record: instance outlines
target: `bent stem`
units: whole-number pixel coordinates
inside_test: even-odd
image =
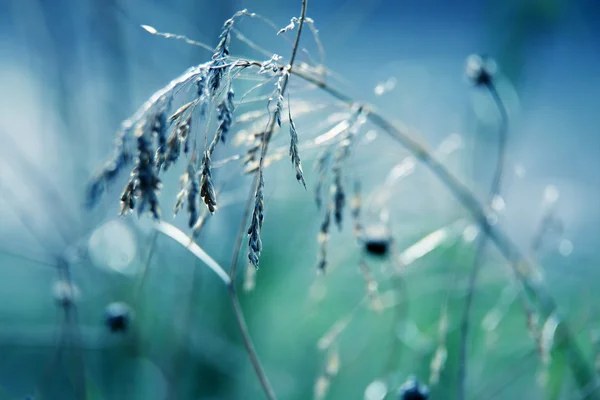
[[[551,296],[547,293],[539,280],[532,279],[530,274],[534,265],[510,238],[499,228],[491,225],[487,220],[484,208],[469,188],[460,181],[429,151],[412,137],[406,128],[399,127],[384,117],[373,107],[369,105],[363,105],[363,110],[370,122],[377,126],[402,145],[417,159],[430,169],[471,215],[480,226],[482,231],[494,244],[509,264],[518,280],[522,285],[526,295],[534,299],[541,315],[546,318],[557,313],[557,305]],[[559,326],[564,348],[567,349],[569,364],[580,390],[584,390],[594,387],[597,380],[596,375],[574,340],[571,330],[564,320]],[[302,71],[294,70],[290,72],[307,82],[311,83],[350,107],[356,103],[355,99]],[[600,391],[589,394],[588,399],[600,399]]]
[[[458,380],[458,400],[465,400],[465,388],[467,376],[467,344],[468,340],[470,316],[475,294],[475,288],[480,271],[483,264],[482,259],[487,241],[487,236],[483,236],[479,239],[475,252],[472,271],[469,276],[468,286],[464,310],[460,326]],[[490,82],[486,86],[490,93],[499,111],[501,119],[499,131],[499,137],[498,152],[495,170],[489,194],[488,204],[491,204],[495,197],[499,195],[501,186],[504,167],[504,163],[508,130],[508,115],[507,110],[497,91],[494,83]]]
[[[183,232],[171,224],[161,221],[156,223],[155,229],[179,243],[189,251],[221,279],[228,291],[232,305],[237,325],[243,340],[245,347],[257,376],[265,394],[269,400],[275,400],[276,397],[263,368],[253,344],[237,295],[236,289],[230,277],[220,265],[197,244]]]

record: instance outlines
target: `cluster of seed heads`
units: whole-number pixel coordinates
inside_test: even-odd
[[[268,100],[267,107],[270,111],[267,123],[268,127],[254,135],[254,144],[248,151],[247,160],[254,161],[259,153],[261,158],[257,169],[258,177],[251,223],[248,230],[249,242],[248,256],[250,263],[257,268],[262,246],[260,236],[264,214],[264,180],[262,168],[270,162],[265,160],[267,146],[274,127],[281,128],[283,116],[285,88],[290,77],[291,66],[284,67],[277,63],[282,59],[278,54],[261,63],[230,58],[230,47],[235,21],[244,16],[256,16],[243,9],[225,22],[210,61],[189,69],[147,100],[133,116],[124,123],[116,145],[115,157],[94,178],[89,187],[88,198],[90,203],[95,203],[105,188],[125,166],[133,161],[134,165],[127,183],[121,195],[121,215],[137,209],[139,216],[148,210],[156,220],[161,216],[158,198],[161,182],[159,174],[167,171],[185,154],[189,164],[180,179],[181,185],[174,208],[175,215],[185,206],[189,217],[188,224],[195,238],[206,220],[206,213],[201,214],[198,206],[202,200],[210,213],[215,212],[217,205],[216,193],[211,167],[213,154],[218,143],[225,142],[229,138],[234,123],[235,97],[233,82],[237,73],[236,68],[244,69],[251,65],[260,67],[258,74],[272,73],[277,78],[273,94]],[[192,138],[192,119],[211,121],[206,115],[211,104],[215,104],[214,110],[217,121],[217,128],[211,143],[203,149],[198,149],[196,137]],[[289,156],[295,171],[295,178],[306,187],[299,150],[299,138],[289,105],[288,114],[290,129]],[[190,92],[181,90],[191,84],[197,85],[193,99],[185,103],[167,118],[170,106],[176,94]],[[127,144],[130,138],[135,139],[136,151],[134,157]],[[294,18],[289,26],[283,29],[281,33],[291,31],[300,20]],[[147,32],[159,34],[154,28],[146,26]],[[164,37],[176,37],[165,33]]]

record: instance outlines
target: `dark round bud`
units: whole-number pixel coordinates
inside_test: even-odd
[[[473,84],[478,86],[491,84],[497,69],[495,61],[488,57],[474,54],[468,57],[466,63],[466,76]]]
[[[115,302],[108,305],[105,310],[105,323],[108,328],[111,332],[122,332],[126,331],[131,323],[132,315],[132,311],[130,307],[126,304],[121,302]]]
[[[377,224],[371,225],[365,227],[362,233],[361,238],[365,251],[370,254],[380,256],[386,256],[390,249],[392,242],[392,237],[388,227],[383,224]]]
[[[401,386],[399,390],[399,400],[427,400],[429,397],[429,389],[426,385],[422,384],[415,378],[411,378]]]

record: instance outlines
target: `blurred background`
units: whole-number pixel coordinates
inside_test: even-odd
[[[180,245],[154,231],[149,217],[118,217],[122,178],[93,211],[82,207],[87,181],[111,154],[115,131],[146,99],[186,69],[210,59],[211,53],[186,43],[154,36],[139,27],[142,23],[216,46],[222,23],[240,8],[258,13],[284,28],[301,7],[297,0],[0,0],[0,399],[255,399],[264,398],[237,330],[229,298],[220,281]],[[540,264],[543,281],[573,330],[587,360],[592,365],[600,348],[599,294],[600,232],[600,117],[597,110],[600,90],[600,5],[594,0],[417,1],[397,0],[311,0],[308,8],[325,48],[330,84],[380,109],[388,118],[405,123],[423,143],[434,149],[449,140],[460,145],[443,162],[485,202],[497,151],[498,112],[488,92],[468,84],[463,71],[468,54],[489,54],[498,64],[497,89],[509,112],[509,136],[501,206],[495,207],[499,225]],[[240,299],[255,345],[279,399],[313,399],[317,381],[328,375],[327,399],[394,399],[397,388],[411,375],[430,386],[432,399],[456,399],[459,332],[476,231],[467,213],[432,174],[417,164],[410,176],[381,189],[388,173],[410,153],[373,127],[353,159],[348,175],[362,183],[366,221],[377,219],[384,207],[394,238],[391,259],[366,257],[385,307],[377,313],[365,305],[365,281],[359,265],[364,253],[354,242],[349,216],[342,232],[332,234],[329,250],[330,270],[322,278],[316,275],[317,234],[322,218],[312,199],[314,151],[303,154],[308,192],[295,182],[288,161],[267,170],[261,266],[252,291],[240,290]],[[502,258],[489,245],[474,301],[469,340],[467,399],[583,399],[567,370],[540,361],[517,297],[518,288]],[[216,171],[222,204],[197,241],[216,261],[228,267],[250,181],[238,163]],[[270,26],[246,18],[238,29],[270,52],[289,57],[290,47]],[[161,201],[164,210],[172,209],[182,165],[165,175]],[[325,111],[295,119],[301,139],[319,134],[318,119],[328,116]],[[292,80],[290,96],[328,103],[333,99]],[[114,329],[106,315],[112,303],[126,304],[127,329]],[[265,56],[234,39],[232,48],[235,55],[263,60]],[[407,265],[398,279],[385,279],[384,271],[397,259]],[[334,326],[346,327],[325,350],[319,342]],[[445,351],[439,378],[432,376],[431,363]],[[301,42],[312,55],[319,53],[308,33]],[[172,218],[167,210],[164,218],[183,229],[185,217]],[[233,147],[220,149],[219,158],[241,152]],[[249,279],[241,252],[240,281]],[[551,213],[554,226],[544,229],[544,217]],[[377,202],[383,192],[388,200],[383,208]],[[277,136],[273,142],[285,146],[286,138]]]

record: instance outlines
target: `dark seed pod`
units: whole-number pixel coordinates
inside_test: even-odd
[[[108,328],[111,332],[125,332],[129,327],[131,323],[132,315],[132,311],[130,307],[126,304],[121,302],[115,302],[108,305],[105,310],[105,323]]]
[[[425,385],[420,383],[417,379],[413,378],[409,378],[409,380],[402,385],[399,390],[399,400],[427,400],[429,397],[429,388]]]
[[[389,252],[392,242],[392,237],[388,228],[383,224],[377,224],[373,225],[369,225],[364,228],[360,237],[362,243],[365,251],[369,254],[380,256],[386,256]]]
[[[490,85],[492,82],[497,69],[495,61],[484,55],[479,55],[475,54],[468,57],[466,63],[466,70],[465,72],[467,77],[471,83],[477,86],[481,86]]]

